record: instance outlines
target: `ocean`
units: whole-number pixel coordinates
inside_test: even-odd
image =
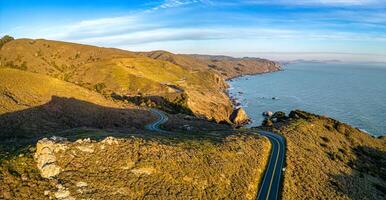
[[[253,121],[249,126],[256,126],[260,125],[263,119],[262,112],[267,111],[283,111],[288,114],[291,110],[298,109],[330,117],[351,125],[365,131],[374,136],[386,135],[386,64],[330,63],[297,63],[283,66],[284,71],[258,75],[240,77],[229,81],[230,86],[229,91],[230,95],[238,99],[239,102]]]

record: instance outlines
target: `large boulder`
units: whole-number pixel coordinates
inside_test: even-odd
[[[45,138],[41,140],[39,140],[36,146],[36,151],[34,157],[37,164],[37,166],[40,171],[43,178],[52,178],[56,176],[60,173],[62,169],[57,165],[57,159],[55,154],[60,151],[64,151],[67,147],[66,145],[61,143],[62,139],[58,137],[54,137],[50,139]]]
[[[235,124],[236,125],[244,125],[249,123],[250,121],[250,119],[243,108],[238,108],[234,110],[230,117],[231,122]]]
[[[271,117],[273,114],[273,112],[271,111],[266,111],[261,114],[266,117]]]

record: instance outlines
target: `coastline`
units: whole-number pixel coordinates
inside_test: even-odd
[[[277,63],[278,67],[279,67],[277,70],[265,72],[251,73],[243,74],[227,79],[225,79],[228,86],[225,90],[224,92],[228,97],[232,104],[233,110],[235,110],[239,108],[244,108],[242,109],[246,108],[242,106],[241,103],[238,98],[230,94],[229,90],[231,87],[231,82],[235,81],[237,79],[250,76],[253,76],[266,74],[279,72],[284,71],[283,66]],[[248,116],[249,120],[249,123],[246,124],[242,127],[244,127],[250,124],[253,124],[253,119]]]
[[[284,71],[283,66],[284,65],[278,64],[277,64],[279,68],[276,70],[262,72],[248,73],[242,74],[228,78],[223,79],[227,82],[230,82],[234,80],[234,79],[241,78],[246,76],[250,76],[259,75],[273,73],[277,72]]]
[[[338,91],[347,90],[350,85],[345,83],[339,84],[347,80],[352,82],[359,76],[358,72],[365,72],[357,85],[364,83],[371,82],[370,75],[380,72],[384,72],[384,69],[374,70],[371,65],[364,66],[360,65],[356,66],[352,66],[348,64],[335,66],[335,64],[294,64],[285,69],[290,73],[261,76],[253,76],[237,79],[238,77],[227,82],[230,86],[226,92],[235,107],[243,107],[252,118],[253,126],[259,125],[264,118],[261,113],[265,111],[282,111],[288,113],[293,110],[299,109],[322,116],[328,116],[358,129],[367,134],[375,137],[384,136],[386,133],[384,124],[381,123],[384,118],[384,110],[379,103],[386,96],[383,94],[373,96],[374,106],[366,107],[355,105],[363,105],[367,101],[365,97],[375,93],[362,93],[367,95],[356,97],[352,96],[356,92],[346,93],[339,93]],[[332,82],[319,82],[319,80],[328,80],[332,78],[345,76],[347,69],[357,69],[355,74],[351,75],[346,78]],[[365,86],[358,88],[361,90],[378,91],[382,89],[382,86],[376,85],[371,85],[371,87]],[[279,97],[277,102],[273,102],[269,101],[271,97]],[[301,87],[299,83],[308,84],[308,87]],[[316,91],[324,91],[326,92],[320,94]],[[336,88],[331,88],[331,86],[336,86]],[[346,98],[352,97],[351,100]],[[296,82],[291,83],[292,80]]]

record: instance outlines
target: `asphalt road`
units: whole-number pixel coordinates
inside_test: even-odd
[[[167,122],[168,121],[168,117],[163,113],[160,111],[156,109],[150,109],[149,111],[157,115],[159,119],[145,126],[145,128],[151,131],[163,132],[164,133],[170,133],[167,131],[163,130],[159,128],[160,125]]]
[[[265,131],[259,131],[260,134],[268,138],[272,145],[272,149],[268,165],[265,172],[264,177],[258,192],[257,200],[277,200],[279,197],[282,174],[285,156],[285,141],[283,137],[277,134],[271,132]],[[145,128],[151,131],[155,131],[165,133],[170,133],[170,132],[160,129],[160,125],[168,121],[168,117],[162,112],[156,109],[150,109],[150,111],[158,116],[158,120],[155,121],[145,126]]]
[[[258,195],[257,200],[277,200],[279,197],[282,174],[284,164],[285,154],[285,141],[283,137],[277,134],[271,132],[263,131],[259,131],[261,135],[266,136],[270,140],[272,145],[272,149],[268,165],[262,182],[259,191]]]

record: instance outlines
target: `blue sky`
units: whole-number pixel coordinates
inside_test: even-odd
[[[225,0],[160,0],[156,1],[136,0],[125,1],[113,0],[58,0],[54,1],[42,0],[38,1],[30,0],[0,0],[0,35],[8,34],[18,38],[41,38],[59,40],[139,51],[163,49],[177,53],[191,53],[222,54],[234,56],[259,56],[278,60],[305,59],[337,59],[351,61],[386,61],[386,0],[380,0]]]

